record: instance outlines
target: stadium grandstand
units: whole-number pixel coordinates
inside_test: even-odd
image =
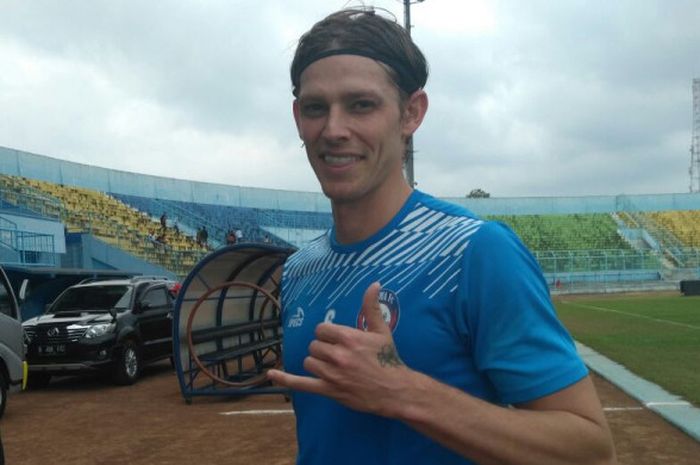
[[[55,159],[51,157],[0,147],[0,260],[17,279],[31,275],[54,276],[67,273],[76,278],[90,274],[153,274],[182,279],[209,252],[225,244],[227,232],[240,229],[244,242],[266,242],[285,247],[299,247],[326,231],[332,223],[330,204],[322,194],[235,186],[182,180],[120,171]],[[681,280],[700,278],[700,193],[676,194],[519,198],[446,198],[470,209],[482,218],[505,222],[517,232],[539,261],[553,292],[580,292],[656,289],[677,289]],[[54,297],[58,289],[41,290],[41,297],[24,317],[29,318]],[[204,227],[209,235],[205,242],[199,233]]]

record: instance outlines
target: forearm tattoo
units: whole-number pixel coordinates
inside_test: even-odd
[[[381,350],[377,354],[377,358],[379,362],[382,367],[388,366],[393,367],[398,367],[404,365],[403,361],[401,360],[395,347],[393,344],[388,344],[383,346]]]

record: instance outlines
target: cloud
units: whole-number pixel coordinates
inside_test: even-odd
[[[609,193],[678,192],[687,189],[688,150],[677,143],[669,144],[669,139],[690,141],[690,81],[698,73],[698,60],[693,58],[692,18],[699,19],[695,8],[666,8],[661,2],[640,10],[638,3],[590,4],[536,2],[527,9],[516,9],[513,2],[501,2],[494,13],[499,29],[479,37],[467,37],[446,47],[428,39],[426,49],[434,76],[440,73],[448,76],[430,78],[431,112],[425,124],[431,134],[442,133],[443,139],[430,147],[453,152],[447,156],[425,155],[416,171],[423,185],[449,191],[453,196],[479,186],[498,195],[533,195]]]
[[[463,195],[478,186],[498,196],[683,192],[687,190],[691,123],[691,80],[700,76],[696,47],[700,13],[692,0],[637,2],[631,0],[579,2],[531,1],[527,8],[513,0],[429,0],[412,6],[413,36],[430,61],[429,114],[415,138],[418,187],[443,196]],[[15,1],[4,2],[0,25],[0,106],[5,109],[0,118],[0,145],[96,165],[180,178],[285,189],[319,190],[302,152],[291,116],[291,97],[288,70],[298,36],[329,12],[352,3],[345,0],[256,1],[230,0],[154,2]],[[401,1],[381,0],[375,3],[391,10],[402,23]]]

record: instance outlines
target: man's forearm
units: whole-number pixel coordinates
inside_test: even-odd
[[[504,465],[609,464],[616,463],[614,449],[607,425],[601,413],[596,414],[597,397],[590,399],[592,385],[588,378],[567,389],[558,400],[557,393],[549,399],[535,402],[531,408],[507,408],[488,403],[416,372],[411,372],[409,388],[401,395],[395,411],[387,411],[388,416],[396,417],[427,436],[462,455],[483,465],[494,464]],[[576,398],[580,400],[578,412],[557,407],[559,402],[568,403]]]

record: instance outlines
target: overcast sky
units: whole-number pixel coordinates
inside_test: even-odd
[[[415,177],[419,188],[439,196],[462,196],[477,187],[497,197],[688,192],[692,122],[692,79],[700,76],[700,5],[697,0],[501,0],[428,0],[411,6],[414,39],[429,60],[431,72],[426,88],[431,102],[428,116],[415,136]],[[154,175],[238,185],[319,192],[293,125],[288,69],[298,36],[327,14],[357,0],[202,0],[138,1],[0,0],[0,145],[82,163]],[[392,11],[403,24],[403,2],[398,0],[365,1]]]

